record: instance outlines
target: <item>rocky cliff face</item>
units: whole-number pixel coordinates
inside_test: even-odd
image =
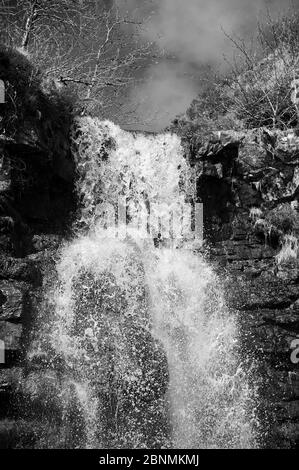
[[[298,240],[299,228],[298,200],[299,190],[299,138],[294,131],[280,131],[272,132],[260,129],[246,133],[228,132],[212,133],[203,137],[185,141],[186,152],[196,170],[198,199],[204,203],[204,224],[209,246],[208,255],[225,282],[228,301],[231,307],[239,311],[244,355],[249,354],[249,361],[257,361],[257,374],[259,378],[260,412],[264,424],[262,445],[269,447],[288,447],[298,444],[299,434],[299,378],[295,347],[299,332],[299,301]]]
[[[0,76],[6,87],[6,104],[0,104],[0,296],[0,337],[1,341],[0,386],[0,448],[20,446],[29,442],[34,434],[28,423],[23,424],[24,416],[20,413],[18,389],[26,366],[24,359],[31,332],[32,323],[37,311],[42,291],[43,273],[52,266],[57,247],[62,237],[67,236],[71,214],[74,205],[73,194],[73,177],[74,171],[69,151],[68,130],[70,119],[67,113],[58,119],[57,103],[42,89],[41,85],[26,83],[26,76],[32,72],[32,68],[26,58],[14,52],[4,54],[1,50],[0,55]],[[18,110],[17,115],[12,112],[13,106]]]

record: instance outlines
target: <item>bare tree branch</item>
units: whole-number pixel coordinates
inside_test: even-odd
[[[42,72],[45,78],[52,80],[59,86],[72,88],[82,104],[85,113],[95,113],[99,116],[105,110],[105,116],[111,112],[115,106],[116,97],[124,96],[126,88],[130,87],[141,74],[139,72],[153,52],[153,45],[149,43],[142,43],[138,32],[145,24],[138,18],[130,18],[127,14],[123,17],[115,6],[109,9],[105,8],[98,2],[91,0],[17,0],[13,3],[9,0],[1,0],[0,20],[3,26],[0,36],[0,40],[9,46],[20,48],[26,53]]]

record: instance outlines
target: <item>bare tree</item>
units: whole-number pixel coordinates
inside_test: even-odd
[[[32,61],[41,69],[45,78],[54,81],[56,86],[71,88],[79,98],[81,112],[94,113],[111,117],[116,111],[116,102],[121,105],[126,101],[122,100],[130,86],[140,77],[139,71],[153,51],[153,44],[141,42],[139,32],[145,22],[121,14],[116,6],[101,2],[90,0],[17,0],[13,3],[8,0],[1,0],[1,8],[0,17],[3,27],[0,39],[7,45],[21,50],[30,56]]]
[[[9,0],[1,0],[1,5],[0,16],[2,25],[1,37],[1,41],[8,45],[26,50],[31,50],[35,38],[46,35],[50,28],[53,34],[61,35],[71,31],[71,27],[74,27],[79,15],[83,13],[86,8],[83,3],[78,0],[17,0],[13,2]]]

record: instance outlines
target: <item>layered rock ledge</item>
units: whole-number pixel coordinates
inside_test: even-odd
[[[298,249],[299,219],[298,207],[299,185],[299,137],[295,131],[270,131],[265,128],[244,132],[226,132],[212,133],[201,138],[195,138],[184,142],[187,156],[196,171],[198,200],[204,203],[204,225],[209,248],[208,256],[224,280],[229,305],[238,311],[240,317],[243,354],[258,362],[259,391],[261,398],[261,421],[265,422],[263,444],[267,447],[286,447],[298,445],[299,433],[299,377],[294,340],[299,339],[299,290]]]
[[[66,108],[61,107],[56,98],[43,88],[37,73],[26,57],[14,51],[4,51],[0,50],[0,75],[5,84],[7,94],[14,97],[14,104],[9,100],[4,104],[0,104],[0,339],[4,342],[5,357],[0,364],[0,448],[30,446],[34,436],[34,426],[25,421],[20,411],[18,389],[24,370],[26,353],[30,338],[32,325],[38,310],[43,288],[44,278],[43,274],[51,266],[61,239],[66,237],[69,231],[71,216],[74,205],[73,183],[74,175],[74,168],[69,147],[68,133],[71,120]]]

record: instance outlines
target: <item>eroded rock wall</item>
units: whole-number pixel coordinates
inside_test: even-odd
[[[57,121],[56,103],[37,85],[30,87],[26,80],[26,73],[30,73],[31,66],[25,57],[15,52],[0,52],[0,78],[4,81],[6,89],[6,102],[0,105],[0,339],[5,350],[5,358],[1,357],[0,370],[0,448],[29,446],[34,439],[35,427],[30,425],[20,411],[18,389],[26,367],[25,356],[30,337],[33,320],[38,308],[43,289],[44,272],[52,268],[57,248],[62,238],[66,237],[70,226],[71,214],[74,207],[73,188],[74,170],[69,148],[68,135],[70,117],[67,113]],[[12,96],[19,115],[12,115]]]
[[[205,232],[209,246],[208,255],[225,282],[228,301],[231,307],[239,311],[243,353],[251,361],[257,360],[257,376],[259,381],[260,415],[263,424],[261,444],[267,447],[286,447],[298,445],[299,431],[299,375],[294,352],[294,341],[299,337],[299,303],[298,238],[298,206],[299,184],[298,174],[299,154],[299,138],[294,131],[271,131],[260,129],[246,133],[226,132],[215,133],[187,144],[186,151],[197,172],[197,193],[199,200],[204,203],[204,216]]]

